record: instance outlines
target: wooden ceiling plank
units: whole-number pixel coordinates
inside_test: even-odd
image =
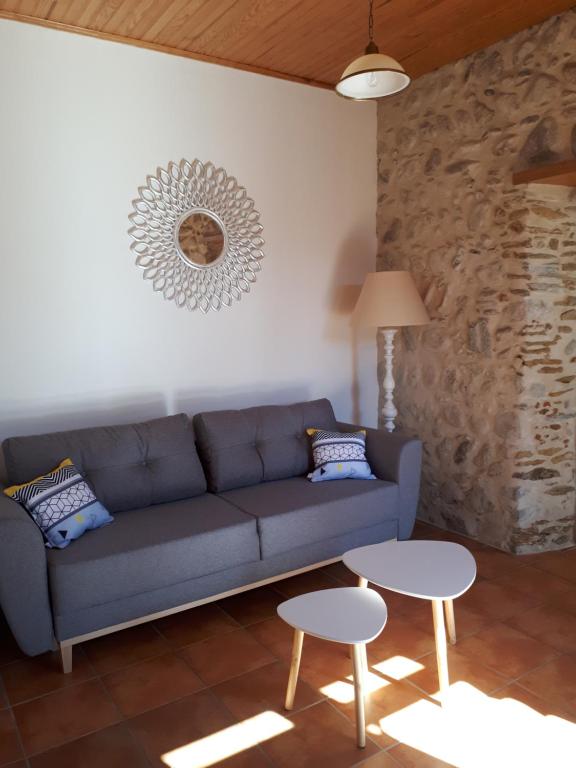
[[[42,19],[0,9],[0,18],[14,22],[29,24],[94,38],[120,44],[128,45],[180,57],[209,63],[284,80],[296,82],[325,89],[332,89],[331,84],[299,77],[288,73],[276,72],[257,66],[233,61],[212,56],[195,53],[148,41],[131,38],[87,28],[66,24],[50,19]]]
[[[274,62],[274,66],[281,66],[289,71],[294,67],[312,69],[314,60],[324,56],[332,57],[334,42],[342,33],[339,29],[342,17],[357,4],[356,0],[347,0],[342,3],[337,16],[326,16],[325,13],[303,25],[302,29],[297,32],[298,45],[293,45],[287,37],[275,41],[273,45],[269,45],[266,52],[254,58],[261,64],[265,61]],[[354,46],[354,42],[348,38],[347,44]],[[363,43],[362,51],[366,43],[362,37]],[[318,29],[323,30],[319,34]]]
[[[151,26],[141,31],[142,39],[150,41],[155,41],[157,37],[168,24],[189,4],[189,0],[172,0],[156,18]]]
[[[231,12],[220,18],[218,23],[214,22],[200,34],[196,29],[193,35],[189,34],[181,41],[185,48],[203,51],[210,50],[221,54],[225,52],[236,59],[243,59],[242,50],[248,50],[247,58],[251,60],[257,58],[257,52],[267,37],[269,28],[279,18],[284,19],[285,26],[288,22],[287,18],[303,0],[283,0],[282,5],[283,13],[278,17],[279,7],[273,0],[267,0],[265,6],[261,1],[256,7],[251,0],[243,0],[243,3],[236,2]],[[261,9],[258,14],[254,13],[255,8]]]
[[[159,5],[157,0],[125,0],[117,9],[102,27],[102,31],[106,31],[133,37],[139,36],[135,31],[140,23],[145,19],[147,24],[151,24],[158,17],[160,10]]]
[[[36,0],[36,2],[29,4],[33,6],[30,11],[30,15],[37,16],[42,18],[46,18],[51,14],[52,9],[56,2],[56,0]]]
[[[309,0],[296,0],[294,5],[286,9],[282,15],[276,16],[262,33],[254,30],[251,34],[247,34],[235,43],[235,50],[241,57],[254,55],[254,59],[258,58],[266,52],[255,53],[265,38],[267,50],[276,47],[277,41],[284,41],[287,35],[297,35],[298,28],[307,24],[307,14],[313,13],[313,9]],[[294,17],[298,20],[298,26],[293,22]]]
[[[78,18],[74,20],[74,24],[80,27],[88,27],[91,18],[98,10],[102,3],[102,0],[87,0],[84,4],[83,9]]]
[[[86,26],[99,31],[104,31],[105,26],[108,21],[121,6],[125,1],[130,2],[130,0],[100,0],[89,18],[85,23]]]
[[[242,44],[242,48],[237,49],[240,54],[249,52],[252,45],[254,61],[268,58],[277,58],[285,61],[288,54],[294,54],[299,49],[308,34],[316,40],[316,44],[320,49],[325,47],[324,34],[331,18],[326,15],[325,5],[321,2],[316,2],[313,6],[308,0],[304,0],[295,6],[293,16],[283,17],[284,23],[279,23],[275,21],[266,27],[261,36],[260,43],[260,51],[256,51],[253,38],[249,37]],[[349,0],[338,0],[338,4],[334,3],[333,12],[335,16],[339,17],[345,7],[350,4]],[[298,41],[295,46],[294,40]]]
[[[165,38],[161,41],[189,50],[193,50],[203,52],[201,48],[196,46],[189,46],[185,43],[191,35],[195,37],[200,35],[214,25],[222,24],[223,27],[226,23],[224,20],[230,12],[234,10],[238,0],[212,0],[205,8],[186,15],[182,22],[169,38]],[[216,55],[216,50],[211,52]]]
[[[539,8],[535,5],[531,23],[526,25],[525,2],[520,2],[502,7],[488,18],[472,19],[468,25],[455,33],[437,38],[434,42],[416,53],[407,57],[404,63],[413,72],[416,77],[488,47],[494,43],[494,29],[497,28],[503,39],[514,34],[527,27],[542,22],[547,18],[571,7],[571,0],[549,0],[545,9]]]
[[[28,13],[29,7],[34,4],[29,0],[27,2],[24,0],[5,0],[1,4],[1,9],[10,12],[19,12]],[[21,10],[23,6],[24,10]]]
[[[56,0],[56,1],[48,17],[45,17],[61,23],[75,23],[85,8],[86,0]]]
[[[215,7],[219,10],[221,7],[222,0],[189,0],[180,6],[180,2],[176,2],[179,7],[178,13],[171,18],[154,36],[154,41],[160,43],[178,47],[184,47],[179,44],[179,40],[186,34],[185,30],[191,19],[196,18],[196,23],[201,23],[201,20],[211,16]],[[152,39],[148,32],[147,39]],[[224,0],[227,2],[233,2],[233,0]]]

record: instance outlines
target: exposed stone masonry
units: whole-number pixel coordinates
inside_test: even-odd
[[[416,81],[406,92],[379,105],[378,162],[379,184],[378,227],[378,269],[411,269],[434,321],[424,329],[405,329],[398,341],[396,381],[400,429],[419,434],[426,444],[420,517],[511,551],[526,552],[565,547],[575,543],[576,465],[576,190],[564,187],[512,184],[512,171],[576,156],[576,14],[573,10]]]

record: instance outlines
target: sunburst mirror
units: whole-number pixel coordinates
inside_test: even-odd
[[[146,185],[139,188],[139,197],[132,202],[134,210],[129,217],[132,225],[128,232],[134,241],[130,246],[136,255],[136,263],[143,271],[144,279],[151,280],[153,289],[181,307],[204,312],[230,306],[249,290],[261,268],[263,239],[259,213],[254,209],[254,202],[233,177],[211,163],[183,160],[179,163],[170,163],[167,169],[158,168],[156,175],[148,175]]]

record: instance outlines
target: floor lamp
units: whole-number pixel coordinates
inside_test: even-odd
[[[395,418],[397,414],[393,397],[395,384],[393,376],[393,363],[394,337],[398,328],[405,326],[413,326],[426,324],[431,321],[410,273],[406,271],[384,271],[367,274],[352,318],[356,325],[364,327],[376,327],[382,330],[385,342],[385,375],[383,384],[384,392],[383,414],[387,431],[392,432],[395,428]]]

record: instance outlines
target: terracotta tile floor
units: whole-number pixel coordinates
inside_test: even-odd
[[[225,765],[229,768],[433,768],[444,766],[459,768],[559,768],[576,766],[576,550],[518,558],[418,523],[415,537],[458,541],[471,549],[478,562],[478,581],[456,604],[458,643],[448,651],[452,686],[446,707],[439,707],[431,612],[428,603],[382,591],[389,608],[389,623],[380,637],[370,645],[367,708],[368,743],[364,752],[356,749],[350,660],[345,647],[306,637],[294,710],[288,714],[282,708],[291,650],[291,631],[276,615],[276,607],[284,598],[312,590],[356,583],[354,578],[341,563],[254,591],[87,643],[75,649],[73,675],[62,676],[56,653],[32,659],[22,656],[4,624],[0,624],[0,766],[15,768],[194,768]]]

